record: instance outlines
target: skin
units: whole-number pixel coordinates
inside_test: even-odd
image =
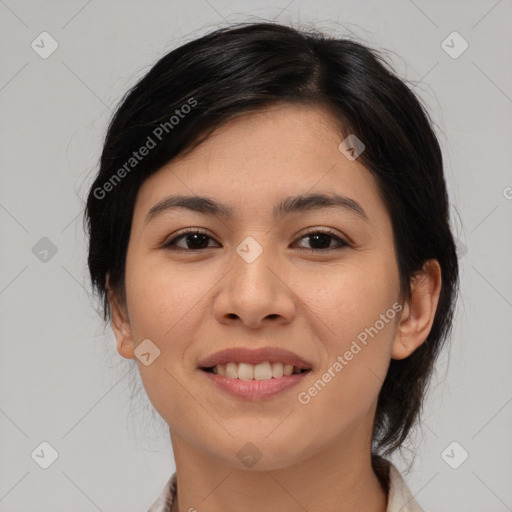
[[[412,299],[406,303],[402,301],[390,219],[371,173],[356,160],[350,161],[337,149],[342,139],[329,113],[319,107],[283,104],[232,120],[186,156],[175,159],[145,181],[137,196],[126,262],[126,304],[111,290],[112,323],[121,356],[134,359],[134,349],[145,339],[150,339],[162,353],[147,367],[137,359],[142,382],[153,405],[169,426],[178,476],[178,503],[173,510],[207,512],[279,510],[285,512],[304,510],[386,512],[387,497],[370,465],[371,435],[378,395],[391,359],[405,359],[425,340],[432,326],[441,286],[440,266],[432,259],[412,284]],[[302,384],[271,398],[256,402],[232,397],[214,387],[198,367],[200,360],[220,350],[237,346],[254,347],[275,346],[294,351],[314,365]],[[333,191],[359,201],[369,217],[368,222],[343,208],[323,208],[273,219],[272,207],[286,196]],[[298,393],[311,387],[349,348],[359,333],[371,326],[398,301],[404,307],[306,406],[297,400]],[[234,208],[234,218],[223,219],[181,208],[165,211],[145,225],[144,218],[151,207],[170,194],[203,195]],[[191,226],[209,234],[200,249],[186,238],[176,241],[182,252],[161,247]],[[352,245],[339,247],[336,237],[328,238],[323,253],[311,253],[311,249],[324,247],[303,235],[311,229],[333,229],[340,238]],[[261,255],[249,264],[237,254],[236,247],[249,235],[264,249]],[[253,467],[245,467],[236,455],[250,441],[263,456]]]

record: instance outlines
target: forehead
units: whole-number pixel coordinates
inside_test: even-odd
[[[362,204],[370,216],[382,215],[384,206],[380,201],[376,183],[370,172],[359,161],[347,159],[338,147],[344,138],[337,127],[336,119],[324,108],[307,105],[284,104],[275,106],[262,111],[245,114],[230,121],[216,130],[196,148],[184,156],[178,156],[146,180],[139,191],[136,206],[136,215],[145,215],[150,208],[170,194],[197,195],[214,197],[220,202],[233,206],[234,213],[252,208],[252,213],[273,213],[276,205],[285,197],[301,194],[334,192],[353,199]]]

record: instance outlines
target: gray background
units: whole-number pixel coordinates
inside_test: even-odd
[[[104,329],[90,294],[81,217],[84,196],[95,172],[107,123],[122,94],[166,52],[227,22],[267,19],[296,25],[311,23],[334,34],[360,36],[374,47],[387,49],[398,74],[410,81],[431,112],[444,152],[455,229],[461,256],[461,292],[451,346],[440,358],[425,408],[423,426],[413,434],[409,448],[391,460],[404,472],[417,452],[411,472],[404,474],[416,498],[426,511],[502,512],[512,510],[512,390],[510,318],[512,313],[511,233],[512,191],[511,159],[512,71],[511,1],[367,1],[313,0],[234,1],[222,0],[160,1],[40,1],[0,0],[1,64],[0,68],[1,156],[0,218],[2,261],[0,268],[1,344],[0,371],[0,512],[112,511],[139,512],[147,510],[175,468],[166,425],[152,409],[129,362],[117,355],[112,330]],[[447,54],[441,43],[455,30],[470,44],[457,59]],[[30,46],[33,41],[48,50],[51,42],[40,33],[47,31],[59,46],[46,60]],[[39,466],[51,456],[42,442],[47,441],[60,455],[47,470]],[[447,42],[453,52],[461,49],[461,41],[450,37]],[[464,450],[470,455],[462,464]]]

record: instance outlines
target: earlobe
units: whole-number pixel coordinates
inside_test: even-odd
[[[397,328],[391,354],[391,359],[403,359],[411,355],[428,337],[435,317],[441,289],[441,269],[437,260],[431,259],[424,264],[423,269],[411,280],[411,298],[405,305]]]
[[[128,359],[134,359],[134,345],[131,327],[125,305],[121,303],[116,294],[107,284],[108,294],[108,298],[111,314],[111,321],[115,336],[117,349],[120,355]]]

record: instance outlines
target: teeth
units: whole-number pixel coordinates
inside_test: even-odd
[[[275,362],[276,363],[272,363],[272,376],[275,378],[279,378],[283,376],[284,374],[283,366],[281,363]]]
[[[257,380],[267,380],[272,378],[273,377],[272,370],[271,366],[269,362],[265,362],[254,366],[254,379]]]
[[[238,368],[238,377],[239,379],[248,380],[252,380],[254,377],[254,371],[255,367],[253,365],[245,363],[239,363]]]
[[[238,379],[238,367],[237,363],[233,362],[230,362],[225,365],[225,376],[236,379],[237,377]]]
[[[251,380],[268,380],[272,378],[279,378],[283,376],[289,376],[296,373],[301,373],[301,369],[290,364],[285,364],[277,362],[263,362],[255,365],[246,363],[229,362],[225,364],[219,364],[213,368],[213,373],[225,376],[232,379]]]

